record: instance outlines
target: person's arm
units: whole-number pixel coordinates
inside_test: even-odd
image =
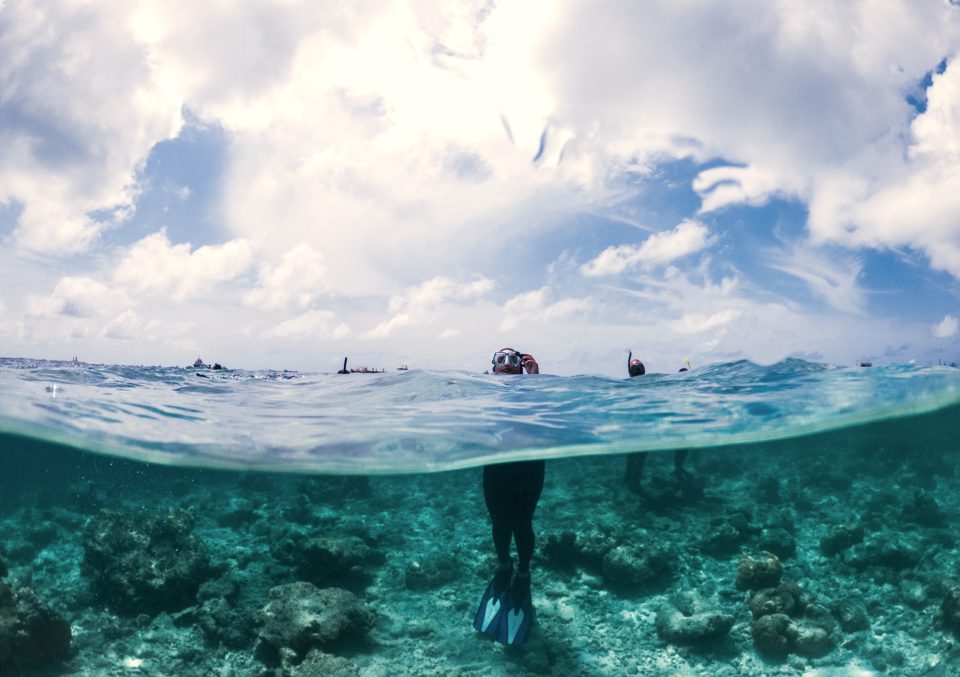
[[[521,354],[521,363],[527,374],[539,374],[539,367],[537,362],[533,356],[529,354]]]

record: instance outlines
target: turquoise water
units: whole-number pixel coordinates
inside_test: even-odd
[[[555,458],[728,445],[779,439],[949,408],[960,403],[960,370],[946,367],[893,366],[867,369],[839,368],[792,359],[765,367],[744,361],[713,365],[680,374],[652,374],[631,380],[589,376],[508,376],[462,372],[418,371],[347,375],[74,364],[0,359],[0,430],[108,454],[168,464],[324,473],[387,474],[449,470],[520,459]]]
[[[434,372],[341,375],[132,367],[3,359],[0,363],[0,674],[49,675],[430,676],[558,675],[950,675],[960,673],[960,444],[960,369],[904,366],[852,370],[791,360],[766,367],[738,361],[684,373],[625,379]],[[505,647],[473,631],[472,618],[496,563],[481,483],[483,463],[547,457],[546,480],[534,521],[533,599],[538,621],[523,647]],[[643,452],[643,475],[628,489],[624,452]],[[776,580],[749,581],[759,563],[776,562]],[[674,472],[677,448],[688,449],[684,475]]]

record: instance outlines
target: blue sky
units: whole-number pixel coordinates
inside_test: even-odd
[[[837,363],[959,360],[960,352],[960,8],[944,0],[835,3],[749,0],[731,7],[705,2],[530,2],[246,3],[242,8],[163,2],[79,5],[69,2],[0,4],[0,354],[110,362],[184,365],[197,357],[249,368],[335,369],[345,354],[358,366],[484,370],[492,350],[508,344],[535,354],[545,372],[620,374],[629,348],[655,372],[743,357],[767,364],[791,355]]]

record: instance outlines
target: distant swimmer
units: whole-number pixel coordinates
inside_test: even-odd
[[[677,449],[674,453],[674,476],[679,484],[682,493],[689,497],[699,497],[702,493],[701,481],[683,467],[689,452],[685,449]],[[644,494],[641,482],[647,454],[646,452],[627,454],[624,482],[628,489],[639,494]],[[633,358],[631,349],[628,354],[628,373],[631,378],[645,374],[645,367],[639,359]],[[684,359],[686,366],[681,368],[680,372],[688,371],[691,365],[689,359],[685,357]]]
[[[477,609],[474,624],[476,630],[504,644],[519,645],[525,641],[534,620],[531,587],[530,565],[535,547],[535,539],[532,523],[534,513],[543,488],[545,472],[545,461],[537,460],[488,465],[483,468],[483,488],[485,501],[492,523],[493,541],[498,560],[498,565]],[[539,374],[539,366],[534,357],[511,348],[503,348],[493,354],[491,362],[494,374]],[[513,573],[513,561],[510,553],[511,541],[515,542],[518,562],[516,574]]]

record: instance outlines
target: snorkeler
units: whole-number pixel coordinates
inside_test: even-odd
[[[474,628],[504,644],[518,645],[524,642],[534,619],[530,581],[530,565],[534,551],[535,539],[532,523],[534,513],[543,488],[546,462],[537,460],[488,465],[483,468],[483,486],[485,502],[491,518],[493,541],[498,560],[496,571],[482,598],[474,620]],[[538,364],[532,355],[508,347],[495,352],[492,359],[493,372],[504,374],[539,374]],[[511,540],[515,541],[517,553],[517,570],[514,575],[510,550]]]
[[[684,466],[688,453],[687,449],[676,449],[674,453],[674,476],[678,482],[682,493],[686,496],[696,498],[702,494],[701,481],[684,468]],[[644,494],[641,481],[647,453],[645,452],[627,454],[624,481],[628,489],[638,494]],[[631,349],[628,354],[628,373],[631,378],[645,374],[645,367],[639,359],[633,358]],[[680,368],[680,372],[688,371],[690,364],[689,359],[685,358],[686,367]]]

